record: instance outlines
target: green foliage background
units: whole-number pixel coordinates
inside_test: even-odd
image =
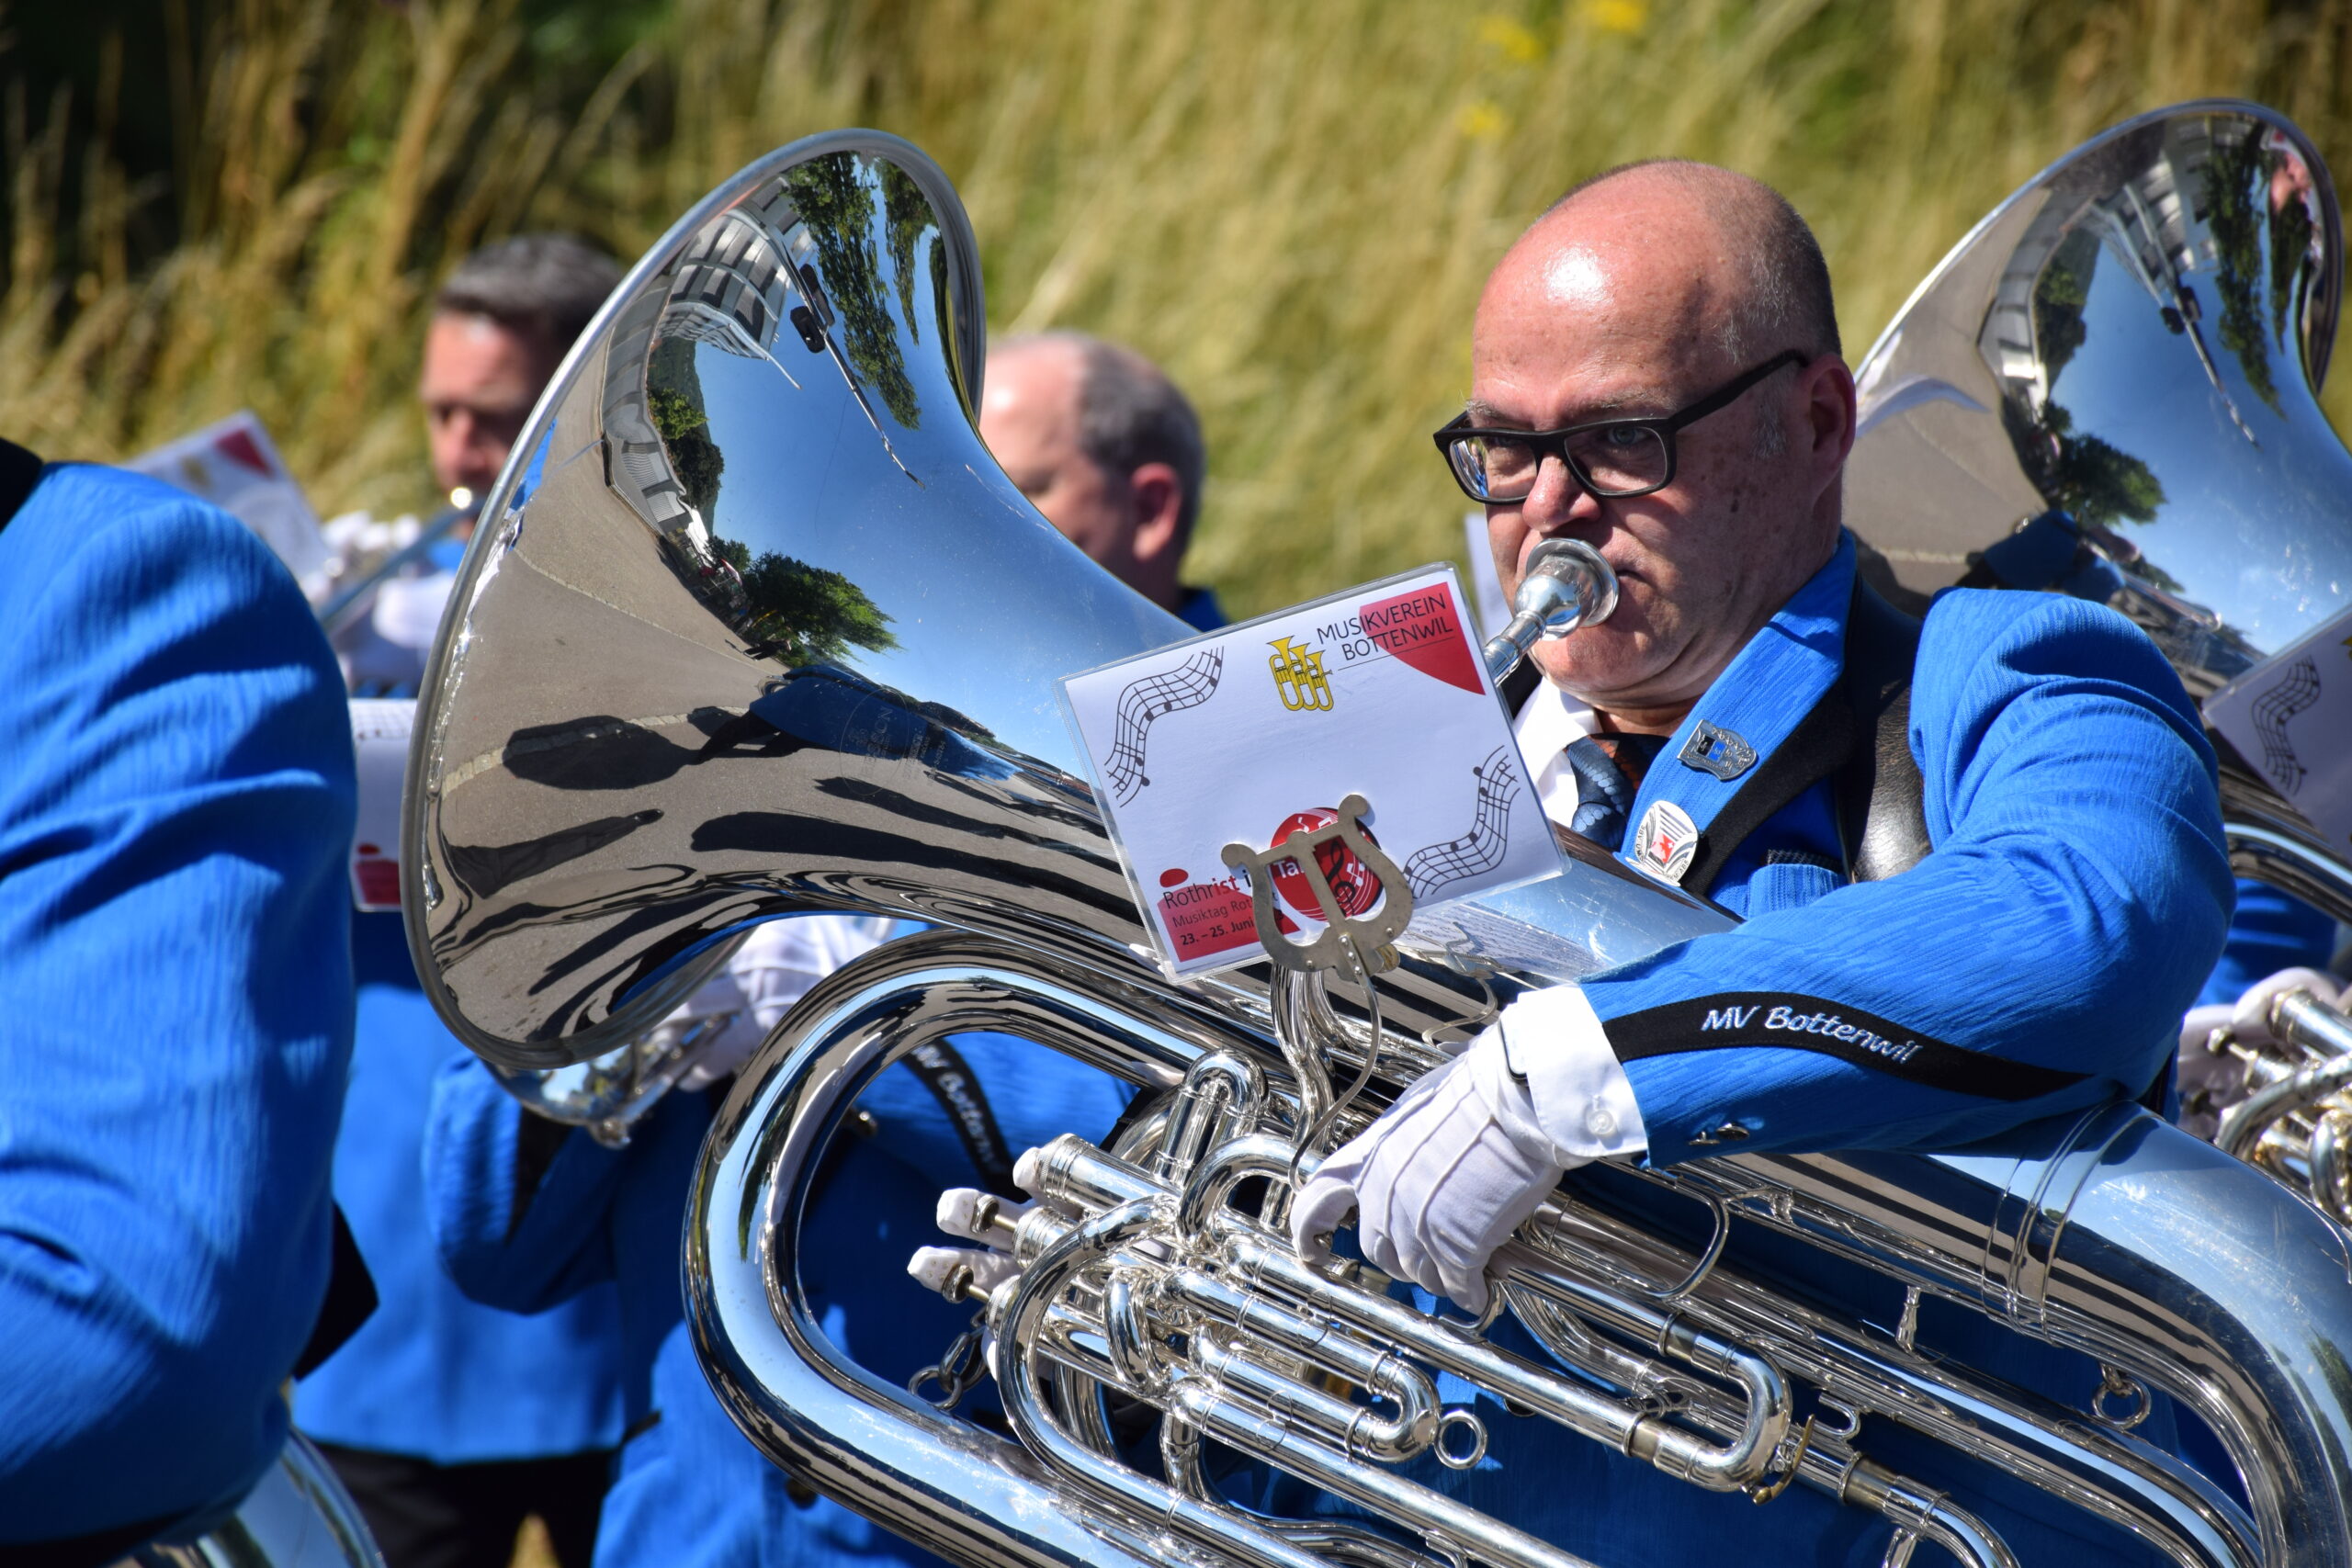
[[[570,227],[632,255],[724,174],[793,136],[853,122],[895,130],[928,149],[957,182],[979,232],[995,327],[1081,326],[1129,342],[1165,363],[1202,407],[1213,471],[1194,571],[1250,612],[1457,550],[1461,503],[1425,441],[1464,390],[1468,319],[1482,276],[1516,231],[1566,183],[1626,158],[1671,152],[1724,162],[1778,184],[1817,225],[1837,276],[1849,356],[1857,357],[1939,255],[2004,194],[2086,137],[2136,110],[2204,95],[2252,96],[2295,115],[2340,169],[2352,168],[2352,0],[162,0],[0,7],[0,136],[9,180],[0,301],[0,430],[57,457],[116,457],[249,405],[266,420],[322,511],[414,508],[428,498],[411,379],[431,287],[465,250],[524,228]]]

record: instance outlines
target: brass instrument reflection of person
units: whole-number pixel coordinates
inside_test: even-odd
[[[346,1115],[334,1159],[334,1189],[379,1282],[382,1303],[371,1322],[297,1390],[296,1416],[352,1490],[391,1568],[504,1568],[526,1516],[539,1516],[564,1568],[584,1568],[592,1551],[610,1450],[620,1438],[616,1305],[608,1288],[528,1319],[464,1299],[437,1267],[417,1180],[432,1076],[459,1048],[421,993],[396,909],[368,908],[354,917],[356,1029]],[[369,529],[405,556],[346,576],[324,616],[355,694],[407,695],[421,678],[470,525],[469,505],[492,487],[541,390],[621,275],[612,260],[570,237],[530,234],[477,252],[456,269],[435,297],[418,377],[435,484],[458,503],[423,533],[347,517],[328,525],[330,542],[348,557]]]

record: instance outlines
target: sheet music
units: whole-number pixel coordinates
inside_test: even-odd
[[[2290,805],[2302,813],[2342,854],[2352,849],[2352,611],[2346,611],[2209,696],[2202,705],[2206,721]]]
[[[1323,821],[1350,792],[1373,803],[1366,829],[1399,868],[1418,908],[1557,873],[1559,856],[1481,660],[1460,584],[1451,568],[1434,566],[1065,679],[1064,697],[1146,920],[1170,972],[1182,974],[1248,962],[1260,955],[1246,875],[1225,866],[1222,850],[1231,842],[1263,851],[1293,829]],[[1284,930],[1306,930],[1323,918],[1300,877],[1275,870],[1277,916]],[[1329,864],[1326,870],[1373,909],[1385,895],[1362,865]]]

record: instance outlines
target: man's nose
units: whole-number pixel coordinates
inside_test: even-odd
[[[1575,476],[1565,460],[1557,453],[1545,455],[1540,461],[1537,478],[1521,507],[1530,526],[1561,526],[1590,522],[1600,516],[1600,505]]]

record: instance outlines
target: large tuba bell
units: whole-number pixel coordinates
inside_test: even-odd
[[[1920,287],[1860,367],[1860,432],[1849,469],[1849,514],[1902,588],[1923,593],[1954,583],[2063,592],[2111,604],[2148,630],[2199,699],[2340,613],[2352,596],[2352,460],[2317,402],[2336,329],[2343,262],[2340,209],[2325,164],[2295,125],[2257,105],[2206,101],[2153,112],[2113,129],[2052,166],[1979,223]],[[2217,1037],[2208,1048],[2233,1066],[2211,1111],[2232,1111],[2222,1145],[2320,1199],[2337,1218],[2352,1224],[2352,1179],[2339,1147],[2352,1145],[2352,1097],[2340,1096],[2344,1032],[2312,1026],[2255,1044]],[[2234,869],[2352,921],[2352,864],[2256,767],[2216,734],[2230,852]]]
[[[1700,1487],[1770,1500],[1792,1484],[1883,1520],[1893,1562],[1925,1539],[1976,1568],[2015,1561],[1973,1501],[1888,1458],[1888,1430],[1939,1443],[1956,1468],[2021,1478],[2083,1523],[2188,1565],[2341,1562],[2352,1538],[2352,1263],[2337,1233],[2271,1182],[2132,1108],[2115,1106],[1955,1155],[1721,1158],[1665,1172],[1578,1173],[1510,1248],[1501,1301],[1551,1356],[1542,1363],[1395,1304],[1368,1273],[1303,1267],[1277,1224],[1291,1182],[1317,1161],[1302,1128],[1344,1138],[1510,997],[1723,927],[1726,917],[1591,854],[1550,883],[1418,914],[1374,992],[1257,969],[1182,985],[1162,979],[1053,696],[1054,678],[1176,639],[1184,629],[1098,570],[1025,504],[974,434],[982,312],[971,234],[944,177],[903,141],[857,131],[801,141],[744,169],[684,219],[635,269],[542,400],[470,548],[421,705],[403,829],[411,938],[421,975],[454,1030],[493,1065],[540,1070],[594,1057],[654,1023],[748,923],[808,908],[910,914],[944,929],[871,953],[808,995],[740,1078],[705,1149],[685,1237],[690,1319],[713,1386],[750,1438],[797,1476],[944,1555],[969,1563],[1572,1564],[1570,1556],[1398,1472],[1418,1455],[1476,1463],[1483,1417],[1436,1400],[1436,1375],[1455,1374],[1571,1439],[1599,1439]],[[1068,1135],[1025,1159],[1026,1213],[972,1200],[957,1222],[1017,1270],[992,1290],[950,1276],[988,1312],[1010,1440],[948,1416],[852,1364],[826,1337],[797,1268],[797,1225],[826,1148],[865,1084],[900,1055],[975,1027],[1020,1034],[1139,1085],[1153,1100],[1107,1147]],[[2093,1359],[2106,1378],[2086,1409],[1939,1356],[1919,1332],[1923,1302]],[[1204,1439],[1304,1477],[1394,1527],[1260,1517],[1224,1500],[1201,1461]],[[1878,1280],[1899,1308],[1838,1314],[1738,1258],[1758,1233]],[[2197,1415],[2231,1454],[2236,1494],[2132,1435],[2158,1392]],[[1103,1413],[1102,1390],[1159,1412],[1159,1474],[1129,1469]],[[1331,1086],[1368,1066],[1372,1086],[1351,1105]]]

